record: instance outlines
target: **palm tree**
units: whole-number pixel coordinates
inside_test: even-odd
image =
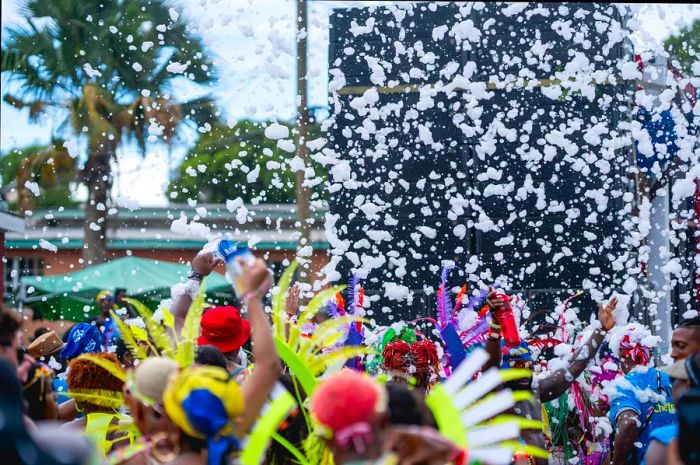
[[[27,0],[20,10],[28,26],[7,29],[7,39],[2,48],[2,72],[19,85],[17,95],[4,94],[4,101],[18,108],[29,108],[31,119],[47,111],[62,122],[54,130],[59,133],[71,132],[87,141],[87,153],[78,180],[86,185],[89,193],[85,208],[84,241],[83,257],[88,265],[106,260],[107,205],[112,182],[110,162],[116,159],[117,146],[135,140],[144,155],[147,144],[160,141],[170,145],[183,123],[203,124],[214,119],[214,107],[208,96],[178,103],[172,96],[175,82],[188,80],[199,85],[209,85],[213,81],[212,66],[201,41],[175,10],[163,0]]]

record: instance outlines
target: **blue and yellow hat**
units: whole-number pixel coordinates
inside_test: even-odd
[[[501,369],[512,368],[512,362],[518,361],[527,362],[532,362],[532,352],[527,342],[523,338],[520,345],[513,347],[508,347],[505,345],[505,341],[502,341],[502,360]]]
[[[230,450],[239,448],[239,444],[235,436],[235,421],[244,411],[244,404],[242,392],[235,380],[229,378],[229,374],[223,368],[211,366],[188,367],[171,379],[163,395],[163,402],[167,413],[171,420],[188,435],[200,439],[206,439],[208,444],[208,463],[219,465],[222,459]]]
[[[102,290],[96,295],[95,302],[99,302],[104,299],[113,301],[115,300],[113,295],[111,291],[107,290]]]

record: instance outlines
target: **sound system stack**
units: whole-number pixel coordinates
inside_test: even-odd
[[[370,302],[370,317],[383,324],[435,315],[436,292],[444,263],[455,263],[448,282],[453,288],[467,282],[471,289],[492,281],[524,295],[532,312],[548,313],[562,300],[579,289],[587,291],[576,303],[583,318],[595,309],[591,294],[620,289],[636,251],[627,247],[624,223],[635,204],[635,183],[629,175],[634,164],[630,143],[625,144],[618,125],[629,119],[634,86],[619,76],[618,62],[627,49],[618,36],[624,24],[616,6],[595,4],[443,4],[416,3],[409,6],[337,9],[332,13],[329,58],[331,81],[346,80],[331,96],[332,122],[328,128],[329,146],[351,170],[338,180],[331,177],[330,214],[336,216],[331,245],[342,283],[358,273]]]

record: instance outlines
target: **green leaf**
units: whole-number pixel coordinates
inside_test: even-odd
[[[274,431],[271,436],[276,441],[292,454],[297,461],[301,465],[310,465],[309,461],[297,447],[278,433]]]
[[[299,381],[303,389],[307,396],[311,396],[318,383],[315,377],[311,372],[304,361],[288,346],[282,338],[275,336],[274,340],[279,357],[289,368],[292,373]]]
[[[113,321],[117,324],[119,331],[119,336],[124,342],[126,346],[135,358],[139,360],[143,360],[147,358],[147,355],[145,351],[137,342],[129,327],[125,324],[113,310],[111,310],[110,315]]]
[[[148,335],[145,329],[142,328],[135,325],[130,325],[129,327],[135,339],[138,341],[148,342],[149,340]]]
[[[303,312],[299,316],[297,325],[293,325],[290,329],[289,334],[289,339],[288,343],[291,347],[296,348],[300,332],[300,325],[312,319],[318,311],[326,302],[332,298],[335,298],[335,295],[345,289],[346,286],[342,285],[323,290],[312,298]]]
[[[324,340],[332,334],[336,332],[344,331],[351,324],[358,322],[365,324],[370,324],[369,320],[362,318],[349,315],[330,319],[316,326],[311,338],[314,345],[319,346],[323,346]]]
[[[302,323],[311,320],[316,314],[320,308],[330,300],[335,298],[336,294],[345,290],[346,286],[341,284],[340,286],[336,286],[323,290],[314,296],[309,302],[304,310],[300,315],[298,319],[299,323]]]
[[[434,417],[440,432],[447,438],[462,448],[466,447],[466,431],[460,416],[460,412],[453,402],[451,397],[439,383],[426,395],[425,400],[426,404],[431,411]]]
[[[153,319],[153,314],[150,309],[141,302],[132,298],[125,298],[124,300],[132,306],[144,321],[150,338],[161,353],[167,352],[173,350],[173,344],[165,329]],[[174,319],[169,311],[168,314],[172,320],[173,325],[174,327]],[[165,310],[163,307],[163,319],[165,322]]]
[[[292,395],[283,388],[283,392],[279,395],[269,404],[269,408],[262,410],[266,413],[257,420],[254,428],[250,434],[241,455],[240,459],[241,465],[258,465],[262,462],[263,456],[268,447],[272,438],[279,426],[297,404]],[[303,464],[306,462],[299,462]]]
[[[174,317],[170,311],[166,308],[165,307],[161,307],[163,318],[163,323],[166,327],[172,329],[170,330],[174,330]]]
[[[295,272],[299,264],[295,259],[285,270],[277,284],[277,293],[273,296],[272,303],[272,316],[273,324],[277,336],[284,338],[285,330],[285,324],[283,321],[282,315],[285,310],[287,295],[288,290]]]
[[[376,355],[376,351],[370,347],[360,346],[346,346],[326,354],[319,354],[309,368],[309,371],[313,374],[320,375],[333,365],[339,362],[346,362],[352,358],[368,355]]]
[[[180,366],[184,368],[190,366],[194,361],[196,346],[196,341],[200,334],[201,328],[201,320],[205,307],[205,283],[203,281],[197,294],[191,304],[182,327],[181,338],[178,345],[177,360]]]

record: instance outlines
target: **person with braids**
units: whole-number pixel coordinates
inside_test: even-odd
[[[109,453],[112,449],[129,444],[132,440],[128,435],[122,432],[114,432],[115,428],[129,418],[118,412],[123,403],[122,391],[125,382],[114,374],[121,369],[116,355],[108,353],[94,353],[83,356],[79,356],[70,362],[67,379],[70,396],[76,400],[76,409],[84,415],[65,424],[63,428],[82,430],[95,444],[103,454]],[[113,365],[115,369],[107,369],[102,365]],[[99,366],[92,358],[101,359]]]
[[[303,451],[304,441],[308,436],[309,430],[308,430],[306,414],[302,410],[307,397],[302,386],[300,386],[298,380],[293,379],[292,375],[286,373],[281,375],[279,381],[289,393],[295,394],[296,405],[277,429],[277,434],[289,443]],[[294,465],[298,463],[298,459],[283,445],[280,442],[275,440],[270,443],[265,454],[265,459],[263,463],[273,465]]]
[[[388,395],[388,405],[389,423],[393,425],[404,425],[436,427],[436,422],[431,411],[426,404],[425,399],[425,392],[421,389],[414,387],[402,382],[393,382],[391,381],[386,383],[385,387]]]
[[[23,395],[27,405],[27,415],[34,421],[58,420],[58,408],[56,400],[56,396],[53,390],[52,380],[53,372],[46,365],[39,363],[33,363],[29,369],[27,381],[23,386]]]
[[[392,329],[388,330],[383,339],[382,360],[382,366],[392,377],[396,382],[406,382],[413,378],[419,387],[426,390],[439,381],[440,365],[439,359],[435,345],[432,341],[426,339],[418,341],[413,330],[405,328],[398,334]]]

